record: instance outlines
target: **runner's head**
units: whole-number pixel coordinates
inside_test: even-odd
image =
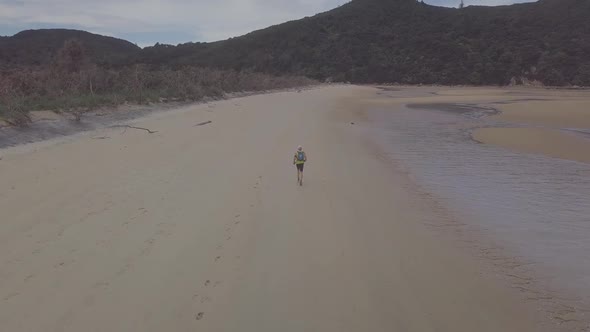
[[[304,150],[302,149],[304,148],[300,145],[301,146],[298,146],[297,150],[300,151]]]

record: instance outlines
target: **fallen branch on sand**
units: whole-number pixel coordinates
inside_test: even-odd
[[[149,129],[141,127],[137,127],[128,125],[114,125],[110,127],[113,128],[125,128],[125,132],[127,128],[128,129],[146,130],[149,134],[157,133],[159,131],[153,131]]]
[[[195,126],[201,126],[205,125],[210,124],[213,122],[211,121],[207,121],[205,122],[199,123],[193,126],[197,127]]]

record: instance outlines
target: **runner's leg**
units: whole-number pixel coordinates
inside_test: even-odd
[[[300,177],[299,184],[302,185],[303,181],[304,163],[303,165],[302,163],[299,169],[300,171]]]

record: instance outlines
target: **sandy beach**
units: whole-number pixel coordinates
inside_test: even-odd
[[[501,113],[493,118],[508,124],[509,128],[486,128],[475,131],[474,138],[484,143],[493,144],[518,151],[543,154],[548,156],[583,162],[590,163],[590,92],[586,91],[563,93],[552,91],[547,91],[547,96],[550,100],[537,101],[531,100],[517,101],[497,106]]]
[[[475,131],[473,136],[477,141],[519,151],[542,154],[553,157],[583,162],[590,163],[590,140],[578,134],[543,128],[483,128]]]
[[[294,331],[443,331],[454,332],[493,331],[577,331],[580,325],[573,311],[550,314],[540,309],[539,301],[514,289],[488,261],[458,246],[456,237],[433,230],[433,226],[457,223],[451,209],[416,183],[413,174],[391,160],[367,134],[377,122],[368,111],[376,107],[395,111],[396,106],[417,103],[474,103],[504,112],[490,116],[501,123],[513,122],[534,140],[552,140],[552,146],[519,144],[521,134],[506,135],[505,128],[488,128],[473,135],[484,143],[522,152],[555,155],[555,151],[572,150],[556,157],[589,162],[590,140],[575,133],[576,144],[547,135],[544,130],[560,132],[564,125],[588,128],[587,115],[574,106],[564,117],[510,110],[526,92],[506,89],[391,88],[386,96],[376,88],[343,85],[244,97],[175,109],[124,123],[137,128],[104,128],[61,139],[8,148],[0,152],[0,329],[4,331]],[[560,98],[584,103],[589,93],[530,90],[529,96],[552,99],[551,108],[559,107]],[[297,186],[292,156],[298,144],[304,145],[309,158],[303,187]],[[522,123],[536,126],[552,124],[531,134]]]

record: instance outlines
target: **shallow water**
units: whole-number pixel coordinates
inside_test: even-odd
[[[465,224],[476,227],[515,257],[532,264],[536,279],[575,302],[575,306],[583,311],[590,308],[590,164],[510,151],[497,147],[477,143],[471,139],[470,131],[474,128],[500,125],[482,114],[480,108],[473,113],[426,109],[414,106],[398,109],[375,108],[368,112],[374,126],[372,134],[386,154],[408,171],[422,188],[443,200],[445,205]]]

